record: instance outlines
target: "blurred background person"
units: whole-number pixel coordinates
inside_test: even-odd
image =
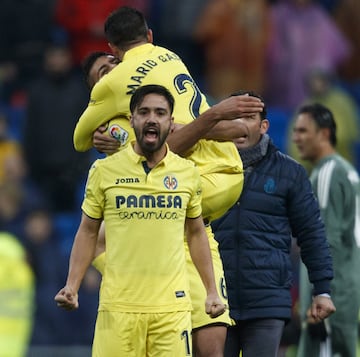
[[[59,244],[59,240],[55,233],[50,213],[46,208],[39,207],[29,212],[24,220],[24,227],[23,244],[26,249],[29,263],[34,273],[35,281],[35,301],[33,331],[30,344],[33,346],[36,345],[52,344],[59,345],[62,340],[62,336],[67,332],[62,329],[63,325],[55,322],[62,319],[55,304],[53,304],[52,297],[58,286],[64,279],[67,264],[67,260],[62,254]]]
[[[21,101],[23,101],[24,92],[27,88],[27,85],[41,73],[41,63],[42,57],[48,42],[52,39],[55,32],[55,27],[53,15],[54,11],[54,7],[57,0],[23,0],[19,1],[7,0],[2,0],[0,3],[0,63],[7,64],[7,75],[11,70],[11,80],[7,84],[6,100],[11,101],[20,100],[20,98],[14,98],[21,96]]]
[[[270,106],[276,106],[292,111],[304,100],[306,95],[305,82],[306,76],[310,70],[316,68],[336,73],[340,65],[349,57],[351,52],[350,43],[338,28],[333,18],[317,2],[310,0],[281,0],[271,5],[271,25],[269,45],[266,56],[266,83],[265,98]]]
[[[79,74],[75,73],[70,49],[65,45],[54,44],[48,47],[45,54],[43,75],[33,82],[29,90],[23,134],[23,146],[30,177],[42,190],[53,212],[68,212],[78,209],[78,196],[79,188],[86,175],[90,160],[90,153],[77,153],[73,147],[72,135],[77,119],[86,107],[88,100],[88,91],[84,82]]]
[[[253,90],[262,94],[264,89],[265,53],[267,45],[269,30],[269,10],[266,0],[210,0],[205,5],[197,20],[194,30],[194,38],[203,48],[205,60],[204,86],[207,93],[216,101],[223,99],[240,87]]]
[[[26,259],[26,251],[15,236],[0,230],[0,355],[10,357],[24,357],[27,353],[33,325],[34,293],[34,276],[31,268]]]
[[[350,42],[352,50],[350,55],[340,66],[339,73],[343,79],[357,86],[359,98],[360,99],[360,43],[359,39],[360,37],[360,23],[358,20],[360,16],[360,2],[356,0],[338,0],[332,11],[332,14],[338,27],[344,34]]]
[[[193,34],[194,29],[198,18],[209,0],[196,0],[198,1],[188,0],[177,1],[169,0],[152,0],[148,2],[147,16],[149,26],[155,35],[154,42],[160,46],[170,49],[181,57],[184,63],[187,64],[190,71],[195,82],[199,84],[200,89],[203,89],[204,83],[204,62],[205,58],[203,48],[200,47]]]
[[[331,253],[333,259],[334,277],[331,283],[331,296],[337,309],[335,314],[320,322],[314,321],[309,312],[312,299],[312,289],[303,265],[300,270],[300,311],[303,324],[298,353],[298,357],[337,356],[348,357],[356,357],[356,350],[358,338],[358,322],[360,299],[360,283],[358,275],[360,264],[360,184],[359,176],[355,168],[336,151],[337,138],[336,133],[337,128],[335,120],[331,111],[321,104],[316,103],[302,106],[297,112],[293,135],[293,139],[302,159],[310,161],[314,166],[310,178],[314,192],[319,202],[321,217],[324,222]]]
[[[90,346],[92,342],[92,329],[95,322],[100,281],[99,275],[91,268],[86,275],[81,293],[85,295],[82,298],[86,312],[81,312],[74,314],[63,314],[57,307],[53,300],[54,295],[66,277],[66,271],[69,256],[61,249],[61,239],[50,210],[45,206],[38,206],[27,214],[24,221],[24,228],[23,243],[27,253],[29,263],[34,273],[35,283],[35,301],[33,321],[33,329],[30,342],[29,352],[31,356],[51,356],[72,344],[78,346],[76,350],[78,356],[85,356],[90,355]],[[63,327],[75,324],[79,326],[89,327],[87,328],[68,329]],[[71,352],[63,350],[65,356]]]
[[[354,165],[357,165],[360,155],[359,147],[360,127],[360,116],[359,108],[353,96],[342,87],[336,79],[333,73],[319,69],[314,69],[307,74],[306,80],[307,96],[301,105],[316,103],[320,103],[329,109],[333,114],[337,127],[336,131],[337,141],[336,151]],[[292,131],[295,117],[289,123],[288,146],[288,150],[291,156],[298,160],[309,170],[311,169],[311,162],[303,160],[292,139]]]
[[[0,184],[0,230],[5,232],[10,233],[21,239],[23,232],[23,226],[24,220],[27,210],[23,205],[24,201],[24,197],[23,190],[22,186],[15,183],[9,182],[4,183]]]
[[[103,51],[109,51],[108,41],[106,40],[104,32],[104,22],[108,15],[114,10],[121,6],[128,5],[138,8],[142,11],[146,10],[147,1],[145,0],[65,0],[57,0],[55,11],[55,22],[64,29],[70,43],[70,47],[74,58],[74,62],[76,66],[80,66],[83,59],[94,50]]]
[[[20,156],[22,149],[20,143],[12,138],[9,133],[8,128],[8,118],[5,113],[0,111],[0,183],[1,183],[7,180],[7,168],[10,164],[10,162],[14,156]]]

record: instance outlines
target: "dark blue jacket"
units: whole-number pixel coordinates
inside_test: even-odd
[[[213,227],[223,263],[231,317],[236,320],[244,320],[256,318],[273,318],[290,319],[292,303],[290,291],[292,283],[292,268],[290,256],[292,236],[296,237],[301,250],[301,257],[308,269],[310,280],[314,285],[314,294],[330,292],[330,281],[333,277],[332,262],[324,227],[316,201],[305,169],[295,161],[282,153],[270,142],[267,152],[263,159],[253,166],[253,170],[246,178],[240,199],[223,217],[213,223]]]

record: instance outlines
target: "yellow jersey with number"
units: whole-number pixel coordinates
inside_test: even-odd
[[[97,83],[93,88],[89,105],[80,118],[74,131],[74,144],[77,151],[86,151],[92,147],[92,133],[102,124],[108,123],[112,119],[116,118],[116,125],[111,129],[117,136],[124,147],[135,137],[128,121],[130,115],[129,104],[131,96],[140,85],[154,84],[163,85],[171,92],[175,99],[174,115],[175,123],[188,124],[209,108],[206,98],[195,83],[186,67],[178,55],[165,48],[148,43],[129,50],[125,54],[123,61]],[[200,140],[189,152],[188,158],[195,162],[199,169],[201,175],[215,172],[230,173],[242,173],[242,163],[235,145],[231,142],[221,142],[210,140]]]

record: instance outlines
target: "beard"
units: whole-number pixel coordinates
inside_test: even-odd
[[[146,154],[144,153],[152,154],[160,149],[164,144],[165,143],[170,131],[171,127],[169,125],[169,127],[166,131],[160,132],[158,133],[157,140],[153,142],[149,143],[146,139],[145,130],[141,130],[137,128],[134,128],[136,139],[143,153]]]

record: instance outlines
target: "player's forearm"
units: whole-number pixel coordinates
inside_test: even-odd
[[[81,224],[76,235],[70,256],[69,269],[66,285],[70,287],[73,291],[77,293],[79,289],[86,272],[92,261],[94,257],[97,239],[97,234],[98,230],[91,230],[87,229]]]
[[[83,152],[88,150],[92,148],[92,136],[94,131],[99,127],[101,123],[97,122],[95,125],[91,119],[90,121],[91,117],[88,117],[85,111],[77,123],[74,131],[73,140],[74,146],[76,151]]]
[[[264,104],[260,99],[246,95],[238,95],[229,97],[214,105],[202,114],[195,120],[191,123],[173,132],[168,138],[168,142],[171,149],[175,152],[180,154],[184,153],[197,143],[198,139],[231,140],[244,134],[244,130],[239,123],[227,124],[223,123],[217,124],[221,121],[231,121],[235,119],[240,118],[245,115],[249,115],[263,111]],[[219,125],[218,129],[215,128]]]
[[[208,294],[217,293],[214,274],[212,259],[209,245],[208,240],[206,234],[201,234],[201,236],[191,237],[188,238],[188,242],[190,254],[193,262],[195,266],[198,271],[205,288]]]
[[[220,121],[212,128],[205,134],[204,139],[210,139],[220,141],[231,141],[235,139],[245,135],[247,131],[244,125],[241,120],[237,119],[233,120],[224,120]]]
[[[79,236],[77,235],[75,239],[74,245],[71,253],[69,267],[69,271],[67,280],[66,285],[70,287],[74,292],[78,292],[79,289],[86,272],[92,261],[94,256],[95,246],[94,248],[88,244],[79,241]],[[86,239],[82,239],[83,241]],[[85,240],[88,241],[88,239]]]
[[[102,125],[108,122],[111,118],[115,116],[115,111],[111,106],[100,102],[97,106],[92,105],[87,108],[83,113],[79,119],[77,123],[74,131],[73,140],[74,146],[77,151],[83,152],[88,150],[93,147],[93,133]],[[112,109],[114,112],[111,112]]]
[[[189,150],[193,146],[201,139],[204,138],[208,131],[216,125],[220,119],[218,119],[211,109],[209,109],[192,122],[186,125],[176,125],[174,131],[168,136],[167,141],[169,146],[172,151],[178,154],[182,154]]]

